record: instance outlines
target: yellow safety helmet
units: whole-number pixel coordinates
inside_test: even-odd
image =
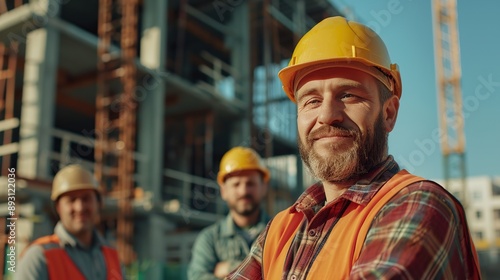
[[[91,190],[95,190],[98,196],[100,196],[100,192],[98,184],[95,178],[89,171],[85,169],[82,166],[74,164],[76,165],[69,165],[61,169],[55,176],[53,182],[51,196],[51,200],[56,201],[62,194],[73,191],[78,190],[83,190],[87,189]]]
[[[244,147],[235,147],[225,153],[220,162],[220,167],[217,178],[218,183],[222,185],[224,181],[226,176],[234,172],[246,170],[256,170],[260,171],[263,175],[264,182],[268,182],[270,177],[270,173],[268,169],[263,164],[260,157],[253,149]]]
[[[296,102],[294,95],[299,81],[306,75],[316,70],[333,67],[344,67],[357,69],[365,72],[373,76],[383,83],[394,94],[400,99],[402,91],[402,82],[397,64],[392,64],[386,47],[380,37],[370,28],[357,22],[349,21],[342,17],[337,16],[324,19],[315,26],[300,39],[294,51],[288,66],[282,69],[278,75],[282,83],[284,91],[292,101]]]

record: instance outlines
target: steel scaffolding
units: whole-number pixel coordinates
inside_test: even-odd
[[[134,158],[136,135],[136,114],[138,105],[134,91],[136,87],[136,68],[135,61],[137,54],[137,14],[138,4],[136,0],[124,0],[120,1],[103,0],[99,2],[98,34],[99,38],[98,53],[98,90],[96,98],[96,133],[95,156],[95,174],[105,192],[109,192],[110,196],[118,200],[117,232],[116,231],[117,247],[121,261],[127,266],[135,260],[135,254],[133,248],[133,218],[131,202],[135,185],[133,176],[135,169],[135,162]],[[118,37],[119,48],[114,44]]]

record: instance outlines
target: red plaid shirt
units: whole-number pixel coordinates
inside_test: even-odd
[[[464,240],[470,237],[465,220],[460,220],[451,196],[433,182],[425,181],[411,184],[398,193],[387,205],[383,207],[375,218],[369,231],[359,258],[352,268],[350,279],[470,279],[474,273],[474,258]],[[307,216],[294,238],[285,261],[282,279],[306,279],[308,269],[319,251],[329,231],[342,216],[343,211],[349,203],[367,204],[382,185],[400,170],[397,164],[390,155],[383,165],[347,190],[337,199],[324,206],[326,199],[322,185],[318,183],[308,188],[291,208],[285,211],[301,211]],[[250,253],[240,266],[225,279],[248,279],[253,280],[262,279],[262,253],[268,229],[266,229],[255,242]],[[321,216],[314,218],[314,224],[309,223],[316,214]],[[330,279],[336,279],[333,274]]]

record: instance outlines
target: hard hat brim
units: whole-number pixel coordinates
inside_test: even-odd
[[[222,185],[229,176],[240,171],[254,170],[260,172],[262,176],[263,181],[266,183],[268,183],[270,179],[270,171],[264,168],[255,168],[253,169],[243,168],[241,169],[233,170],[229,172],[225,173],[219,173],[217,179],[219,185]]]
[[[55,201],[63,195],[76,191],[87,190],[94,190],[99,197],[101,194],[100,189],[96,188],[94,185],[88,184],[83,184],[79,185],[75,184],[70,187],[64,188],[57,192],[53,192],[51,195],[51,201]]]
[[[329,68],[347,68],[356,69],[371,75],[378,80],[399,98],[401,95],[401,82],[397,65],[395,64],[391,64],[391,70],[386,69],[386,67],[367,62],[364,58],[333,58],[331,59],[327,59],[307,62],[286,67],[279,71],[278,75],[282,83],[284,91],[292,102],[296,103],[295,96],[296,87],[302,78],[311,73],[319,70],[323,70]]]

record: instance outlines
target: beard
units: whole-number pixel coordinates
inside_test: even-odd
[[[302,159],[312,175],[322,181],[335,182],[340,183],[359,179],[363,175],[367,173],[384,159],[387,149],[387,139],[388,135],[384,129],[382,114],[380,112],[372,129],[368,129],[365,136],[357,129],[349,129],[339,124],[323,126],[311,132],[306,139],[306,144],[299,138],[299,150]],[[332,143],[328,146],[331,153],[325,154],[319,154],[313,149],[314,136],[323,134],[332,134],[353,137],[353,145],[342,151],[337,143]]]
[[[260,209],[259,208],[260,203],[255,200],[252,196],[246,196],[238,199],[237,200],[230,203],[228,201],[228,206],[230,210],[231,210],[242,216],[249,216],[253,214]],[[247,199],[246,201],[242,201],[242,199]]]

